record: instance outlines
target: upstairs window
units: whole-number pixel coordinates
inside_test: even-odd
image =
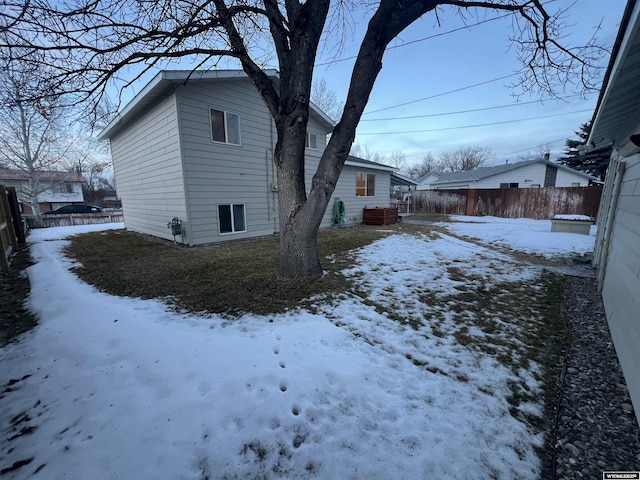
[[[375,174],[369,174],[362,172],[356,172],[356,196],[375,196]]]
[[[235,233],[247,231],[246,230],[245,208],[243,204],[228,204],[224,205],[218,205],[219,229],[221,234]]]
[[[56,183],[52,184],[52,189],[51,189],[53,193],[58,193],[67,194],[74,193],[73,184],[70,182],[63,182],[61,183]]]
[[[317,150],[318,146],[317,137],[317,135],[312,133],[307,132],[305,142],[305,148],[307,148]]]
[[[219,142],[234,145],[240,145],[240,128],[239,115],[234,113],[218,110],[211,108],[210,110],[211,124],[211,134],[213,142]]]

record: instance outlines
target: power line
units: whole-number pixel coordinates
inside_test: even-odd
[[[490,22],[505,18],[509,15],[503,15],[481,21],[474,24],[466,25],[455,29],[425,37],[411,41],[385,48],[385,52],[391,50],[403,47],[453,33],[464,30]],[[347,61],[357,58],[357,55],[347,57],[314,64],[315,67],[324,66]]]
[[[592,112],[594,109],[586,109],[588,110],[583,110],[550,115],[534,117],[497,122],[451,127],[432,129],[408,131],[396,132],[386,132],[364,133],[357,134],[361,136],[374,135],[389,135],[393,134],[395,135],[432,132],[463,129],[488,126],[513,123],[549,118],[580,113]]]
[[[363,115],[367,115],[411,104],[435,98],[465,90],[473,88],[512,77],[518,75],[518,73],[514,73],[504,76],[481,82],[471,85],[440,93],[430,96],[395,105],[382,108],[364,113]]]
[[[487,158],[487,160],[496,159],[496,158],[508,156],[513,155],[518,153],[527,152],[539,147],[541,145],[539,144],[527,148],[512,152],[502,154],[498,154],[491,157]],[[552,145],[564,140],[566,140],[565,138],[561,138],[561,139],[554,140],[546,142],[541,142],[541,144],[548,145]]]
[[[483,111],[520,106],[532,104],[541,103],[541,100],[532,100],[534,101],[520,102],[522,103],[500,105],[467,110],[448,112],[421,115],[397,117],[380,118],[370,119],[361,119],[360,122],[386,121],[397,120],[413,119],[435,117],[469,113]],[[557,98],[560,100],[582,96],[581,93]]]

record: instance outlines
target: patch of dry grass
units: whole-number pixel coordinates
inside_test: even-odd
[[[74,236],[65,253],[82,263],[74,271],[81,279],[113,295],[146,298],[159,298],[170,299],[176,307],[194,312],[233,314],[249,313],[266,314],[277,313],[325,299],[349,290],[352,285],[339,272],[351,263],[348,252],[392,233],[403,231],[404,227],[396,225],[382,228],[365,226],[320,231],[318,242],[323,267],[327,273],[322,279],[313,282],[285,281],[275,278],[278,259],[278,238],[272,237],[194,248],[186,248],[120,230],[91,233]]]

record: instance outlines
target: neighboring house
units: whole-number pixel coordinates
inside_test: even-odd
[[[640,2],[631,0],[627,4],[597,104],[587,145],[594,149],[613,144],[611,157],[598,216],[598,229],[594,254],[606,314],[612,337],[638,419],[640,411],[640,197],[640,83]]]
[[[489,167],[483,167],[472,170],[457,172],[431,172],[419,179],[418,190],[432,189],[468,189],[529,188],[552,187],[578,187],[589,186],[591,182],[596,181],[595,177],[549,161],[544,159],[535,160],[512,163]]]
[[[431,189],[431,184],[439,179],[443,174],[443,172],[429,172],[424,175],[417,180],[416,189],[421,190]]]
[[[110,140],[116,182],[121,200],[126,227],[131,230],[169,239],[173,238],[167,225],[175,216],[182,224],[182,241],[190,246],[273,234],[278,231],[278,187],[273,159],[276,131],[272,118],[258,91],[242,71],[232,70],[202,71],[160,71],[101,133],[99,138]],[[334,201],[337,197],[345,204],[347,224],[361,223],[363,207],[387,207],[389,203],[390,175],[394,168],[349,156],[346,162],[321,224],[324,228],[333,224]],[[305,172],[308,188],[324,149],[327,135],[333,128],[333,122],[312,104],[308,124]],[[267,74],[277,84],[277,71],[269,70]]]
[[[84,202],[83,192],[82,188],[85,182],[82,176],[76,173],[59,171],[41,171],[39,175],[39,187],[38,202],[42,213],[67,205]],[[9,187],[15,187],[22,213],[31,214],[29,180],[27,173],[18,169],[0,168],[0,184]]]

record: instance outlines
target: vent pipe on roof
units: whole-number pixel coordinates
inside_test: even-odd
[[[546,150],[543,155],[544,160],[546,161],[550,161],[550,150]]]

